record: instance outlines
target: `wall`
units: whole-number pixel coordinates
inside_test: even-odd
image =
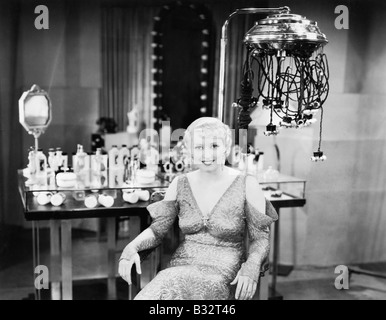
[[[313,151],[317,150],[319,123],[310,128],[302,130],[284,130],[275,138],[266,138],[260,135],[256,141],[267,152],[265,164],[277,165],[273,148],[276,140],[281,152],[281,171],[305,178],[307,182],[307,203],[304,208],[282,210],[280,230],[282,238],[280,245],[280,260],[283,264],[306,265],[334,265],[345,263],[386,261],[386,205],[384,196],[386,191],[386,173],[384,169],[385,157],[386,133],[384,128],[386,95],[386,44],[381,38],[386,26],[386,5],[380,1],[330,1],[323,2],[286,1],[294,13],[302,14],[317,22],[323,33],[327,35],[329,43],[325,48],[330,68],[330,95],[325,105],[322,151],[328,156],[327,163],[312,163],[309,159]],[[334,12],[335,7],[341,4],[348,5],[350,21],[349,30],[336,30],[333,24],[337,16]],[[283,5],[282,1],[270,1],[271,6]],[[261,119],[256,119],[255,123],[262,124]]]
[[[34,82],[47,91],[52,101],[53,109],[53,119],[45,134],[40,139],[40,144],[45,150],[49,147],[61,147],[68,152],[76,152],[76,143],[84,144],[86,150],[91,150],[91,133],[97,130],[96,121],[99,114],[99,92],[101,85],[101,73],[100,66],[101,52],[100,47],[99,18],[100,14],[98,2],[91,3],[71,1],[51,1],[45,3],[49,10],[49,30],[37,30],[34,26],[34,20],[36,16],[34,9],[38,2],[32,1],[23,1],[22,5],[19,41],[18,72],[18,84],[21,96],[22,91],[29,89]],[[33,142],[33,138],[25,133],[23,143],[25,151]]]
[[[13,220],[14,216],[19,213],[21,208],[20,201],[17,197],[17,188],[16,171],[21,165],[21,157],[20,152],[16,146],[21,145],[21,139],[18,122],[18,115],[15,91],[15,68],[16,60],[15,53],[17,50],[17,38],[19,15],[19,6],[17,2],[0,2],[0,41],[1,45],[0,54],[0,146],[1,150],[0,155],[0,228],[1,238],[5,235],[1,225]]]

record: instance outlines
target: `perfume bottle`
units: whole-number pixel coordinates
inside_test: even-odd
[[[65,152],[63,152],[61,156],[61,165],[59,167],[60,170],[65,172],[69,170],[68,163],[68,154]]]
[[[114,188],[114,187],[118,187],[123,184],[123,178],[122,174],[119,173],[119,161],[118,163],[119,155],[119,150],[116,145],[112,145],[112,149],[110,149],[108,153],[109,165],[109,187]]]
[[[131,159],[130,166],[130,180],[132,183],[136,183],[137,179],[137,173],[139,169],[140,166],[139,161],[138,159]]]
[[[121,167],[126,167],[129,161],[130,157],[130,151],[127,147],[127,145],[122,145],[121,149],[119,149],[118,158],[118,166]]]
[[[65,167],[64,164],[64,157],[62,151],[60,147],[56,148],[55,156],[56,160],[57,171],[65,171],[64,168],[67,167],[67,163]]]
[[[119,150],[117,147],[117,145],[113,145],[111,149],[110,149],[108,153],[109,157],[109,169],[115,169],[119,166],[118,163],[119,154]]]
[[[96,152],[91,157],[91,186],[94,188],[98,188],[102,187],[102,180],[101,182],[103,164],[103,160],[101,152],[101,148],[97,148]]]
[[[58,167],[57,166],[57,159],[56,155],[55,150],[54,148],[49,148],[48,153],[49,154],[48,159],[48,163],[49,167],[53,172],[57,171]]]
[[[119,179],[122,180],[124,182],[128,180],[128,170],[130,159],[130,151],[127,147],[127,145],[122,145],[121,150],[120,148],[118,158],[119,174],[123,176]]]
[[[101,150],[101,186],[103,187],[107,187],[108,185],[108,155],[107,153],[103,153],[103,150]]]
[[[28,156],[28,160],[29,162],[27,166],[28,168],[29,174],[29,178],[26,182],[26,185],[31,185],[35,184],[36,180],[36,168],[37,170],[36,161],[36,153],[34,147],[30,147],[29,149]]]
[[[78,144],[77,148],[77,152],[75,156],[74,171],[78,178],[79,187],[89,187],[90,183],[89,174],[89,157],[85,151],[84,153],[83,146],[79,144]]]
[[[45,155],[44,154],[42,149],[38,149],[38,151],[36,157],[36,176],[37,184],[39,185],[46,186],[47,184],[47,159]]]
[[[84,152],[83,147],[82,145],[78,144],[77,147],[77,151],[75,155],[75,161],[73,167],[74,167],[74,171],[77,175],[78,174],[83,170],[85,169],[86,162],[86,158],[87,154]]]

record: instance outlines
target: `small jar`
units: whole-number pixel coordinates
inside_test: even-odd
[[[66,195],[64,193],[60,192],[59,192],[52,195],[50,201],[53,206],[61,206],[64,202],[66,198]]]

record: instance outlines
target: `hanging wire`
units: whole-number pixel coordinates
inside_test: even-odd
[[[257,81],[262,85],[258,87],[258,99],[262,99],[265,107],[269,107],[274,99],[279,104],[275,106],[274,112],[281,118],[286,112],[284,108],[288,109],[288,113],[299,118],[305,108],[318,109],[323,104],[327,97],[329,88],[328,84],[329,72],[324,53],[316,58],[310,59],[295,57],[290,57],[290,64],[295,66],[283,68],[283,60],[279,58],[275,66],[272,56],[257,56],[253,55],[249,57],[257,62]],[[300,102],[297,109],[286,108],[281,102],[285,97],[294,102]],[[289,82],[289,86],[284,85]]]
[[[323,121],[323,108],[321,108],[320,125],[319,137],[318,152],[321,152],[322,137]]]
[[[329,69],[326,56],[321,49],[307,56],[294,53],[285,56],[280,52],[276,52],[255,48],[248,51],[243,68],[243,79],[241,87],[241,96],[237,102],[242,108],[239,115],[240,128],[251,121],[249,113],[251,108],[261,101],[264,108],[269,109],[270,115],[269,123],[264,134],[269,135],[276,135],[278,132],[274,123],[274,113],[278,118],[284,120],[279,122],[280,126],[298,128],[311,124],[315,112],[321,109],[318,150],[319,154],[314,155],[314,161],[325,160],[325,157],[321,151],[323,118],[323,105],[329,94]],[[249,85],[258,87],[256,97],[251,96],[253,89]]]

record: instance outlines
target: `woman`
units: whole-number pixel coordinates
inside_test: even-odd
[[[148,209],[153,220],[152,224],[130,243],[123,251],[119,265],[119,274],[131,285],[131,268],[135,263],[137,272],[141,274],[139,251],[157,246],[173,224],[177,215],[179,219],[179,226],[186,238],[173,255],[168,267],[160,272],[135,298],[148,300],[179,299],[197,300],[252,299],[256,290],[261,265],[269,250],[269,225],[278,218],[272,206],[265,198],[256,178],[242,174],[237,170],[225,166],[225,161],[231,150],[231,130],[219,120],[214,118],[200,118],[192,123],[186,131],[184,140],[193,163],[197,170],[175,178],[167,190],[164,200],[150,205]],[[247,229],[249,237],[249,251],[245,250],[245,235]]]

